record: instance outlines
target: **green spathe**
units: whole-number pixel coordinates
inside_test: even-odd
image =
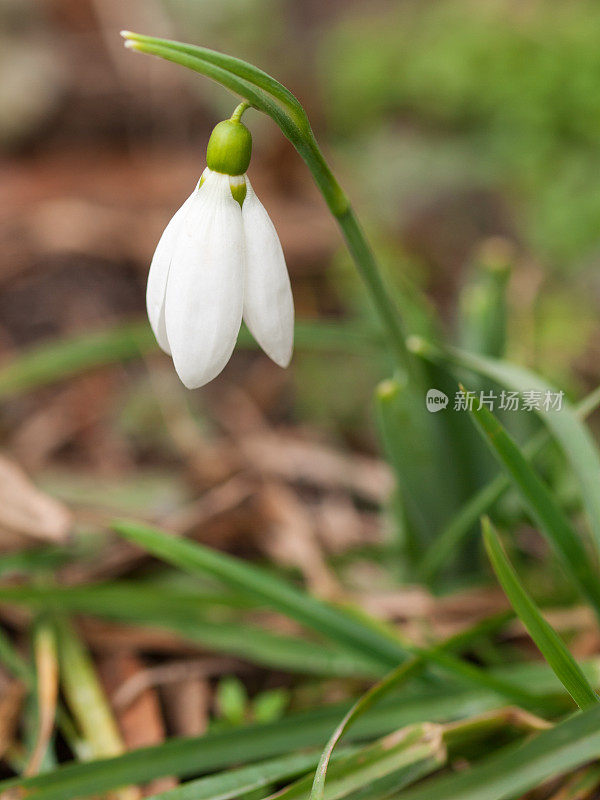
[[[211,170],[233,176],[245,174],[251,158],[252,142],[251,134],[247,127],[237,120],[230,119],[220,122],[214,129],[209,140],[206,159],[207,165]]]

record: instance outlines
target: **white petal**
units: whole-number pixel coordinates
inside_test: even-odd
[[[148,277],[146,297],[147,312],[152,329],[159,345],[166,353],[170,354],[164,319],[164,306],[167,282],[173,252],[178,233],[186,213],[197,190],[195,189],[175,214],[165,229],[157,246],[152,260]]]
[[[231,356],[238,334],[242,316],[244,275],[242,218],[240,206],[231,195],[228,176],[207,170],[202,188],[194,197],[177,237],[167,284],[165,308],[166,331],[176,370],[183,383],[189,388],[196,388],[207,383],[219,374]]]
[[[281,245],[274,226],[268,214],[247,180],[247,193],[242,209],[246,256],[245,268],[246,274],[243,317],[253,336],[270,358],[284,368],[289,364],[293,350],[294,308],[289,277]]]

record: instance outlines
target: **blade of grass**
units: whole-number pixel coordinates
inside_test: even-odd
[[[417,568],[417,573],[421,581],[427,582],[432,579],[442,568],[460,544],[471,531],[480,518],[499,500],[512,484],[508,476],[504,474],[500,474],[487,484],[465,503],[428,549],[421,563]],[[548,430],[544,429],[535,434],[521,449],[527,460],[533,460],[551,440]],[[596,410],[600,404],[600,387],[594,390],[575,406],[574,411],[579,419],[584,419]]]
[[[325,793],[325,784],[329,765],[335,748],[342,738],[356,721],[378,702],[392,691],[396,690],[417,674],[423,670],[432,651],[454,650],[467,645],[483,635],[491,632],[502,625],[508,619],[504,614],[476,625],[467,631],[461,632],[435,648],[414,657],[393,671],[363,694],[350,709],[335,729],[321,755],[315,774],[310,794],[311,800],[322,800]]]
[[[405,648],[387,635],[359,622],[355,617],[313,597],[275,576],[266,570],[202,546],[131,521],[120,521],[113,524],[114,529],[125,538],[137,544],[155,556],[192,574],[212,575],[227,585],[245,593],[355,652],[377,660],[383,665],[394,666],[408,657]]]
[[[546,620],[521,584],[517,574],[506,555],[498,537],[489,520],[484,517],[482,524],[485,547],[496,575],[513,608],[525,626],[541,653],[578,706],[583,709],[599,702],[597,696],[562,640]]]
[[[0,661],[7,669],[12,674],[23,681],[26,685],[32,685],[35,679],[34,671],[26,660],[19,653],[4,630],[0,627]]]
[[[405,510],[407,534],[403,549],[410,563],[415,563],[451,512],[456,491],[452,476],[444,466],[444,459],[440,458],[439,431],[430,413],[425,409],[422,389],[392,377],[380,383],[375,392],[375,401],[380,433],[388,459],[394,471]],[[433,497],[430,490],[431,484],[437,486]]]
[[[318,754],[314,751],[310,753],[297,753],[200,778],[152,796],[150,800],[229,800],[269,786],[274,783],[294,778],[305,773],[316,765]]]
[[[434,778],[417,787],[401,792],[395,800],[502,800],[519,797],[548,779],[571,771],[600,756],[600,703],[594,706],[573,716],[551,729],[543,732],[524,743],[513,744],[486,758],[468,770]]]
[[[116,787],[145,782],[166,775],[184,777],[299,751],[311,747],[323,748],[333,728],[348,710],[348,705],[336,705],[308,711],[293,713],[274,723],[249,725],[225,732],[210,732],[198,737],[183,739],[173,738],[162,744],[129,752],[119,757],[99,760],[93,762],[65,764],[52,773],[27,779],[10,779],[0,782],[0,793],[18,786],[30,792],[34,800],[63,800],[106,792]],[[442,722],[501,708],[505,705],[504,699],[484,689],[466,690],[442,685],[423,688],[414,693],[405,692],[399,697],[389,696],[385,703],[372,707],[350,730],[347,738],[352,742],[369,740],[405,726],[428,720],[432,722]],[[556,713],[557,709],[564,710],[563,690],[555,675],[544,663],[530,663],[493,670],[496,675],[535,691],[547,713]],[[600,683],[600,659],[583,664],[585,673],[593,683]]]
[[[212,649],[234,655],[265,666],[306,674],[371,677],[380,675],[383,670],[376,660],[356,655],[298,637],[274,633],[242,620],[233,622],[205,617],[208,610],[214,610],[212,597],[193,592],[174,591],[157,586],[139,586],[133,583],[114,582],[106,585],[64,587],[33,585],[0,587],[0,601],[21,604],[38,609],[53,607],[60,612],[78,612],[118,621],[164,628]]]
[[[480,430],[499,460],[503,465],[521,494],[532,518],[540,528],[561,558],[569,574],[584,595],[591,603],[598,616],[600,616],[600,585],[596,571],[590,561],[590,556],[577,533],[556,503],[550,491],[533,470],[516,444],[493,414],[483,405],[480,409],[473,403],[473,409],[469,412]]]
[[[50,605],[61,611],[77,611],[135,623],[150,624],[168,629],[219,650],[244,657],[255,662],[301,672],[341,675],[380,676],[382,669],[377,661],[302,640],[271,633],[246,623],[237,624],[207,620],[193,611],[199,600],[190,592],[182,598],[174,597],[164,590],[112,584],[104,586],[70,587],[12,586],[0,588],[0,601],[20,603],[41,609]],[[407,652],[419,656],[424,653],[427,661],[436,664],[462,682],[488,689],[529,708],[538,709],[538,698],[523,688],[453,656],[437,648],[424,651],[411,645],[406,645]],[[359,620],[367,627],[369,620],[363,617]]]
[[[595,443],[588,429],[577,417],[568,401],[564,400],[561,410],[546,410],[542,407],[536,412],[561,446],[580,485],[582,498],[591,526],[596,554],[600,551],[600,493],[598,489],[600,482],[600,457]],[[543,397],[547,391],[557,391],[534,373],[522,367],[500,360],[496,360],[465,352],[456,348],[434,345],[418,337],[412,337],[408,345],[410,350],[421,357],[453,365],[483,375],[516,392],[536,391],[541,392]]]
[[[99,758],[120,755],[125,749],[117,724],[96,673],[92,660],[67,619],[59,619],[54,622],[57,633],[59,660],[59,672],[63,691],[74,718],[93,757]],[[114,800],[138,800],[142,796],[135,786],[118,787]]]
[[[46,385],[72,377],[89,370],[137,358],[159,350],[147,320],[123,323],[106,329],[80,335],[56,342],[43,343],[21,353],[0,367],[0,399],[8,399]],[[324,351],[339,351],[349,353],[367,350],[379,343],[379,337],[371,330],[352,322],[336,324],[316,321],[300,320],[295,325],[295,344],[297,348]],[[253,349],[257,346],[246,328],[242,326],[237,346]]]
[[[0,627],[0,661],[12,674],[21,679],[30,690],[35,686],[35,671],[30,665],[18,652],[4,631]],[[71,721],[64,708],[59,704],[56,711],[56,718],[62,733],[74,752],[79,753],[79,737]]]
[[[275,609],[357,653],[375,658],[383,665],[394,666],[405,661],[409,652],[416,650],[406,643],[401,643],[378,626],[362,622],[357,616],[322,602],[303,592],[265,570],[202,546],[131,521],[121,521],[112,525],[120,534],[141,546],[154,555],[192,574],[211,574],[233,588],[244,591]],[[462,680],[497,691],[512,701],[531,706],[536,701],[527,691],[491,676],[486,671],[443,652],[433,650],[429,656],[431,660]]]
[[[34,775],[39,772],[51,739],[54,727],[57,707],[58,693],[58,663],[55,631],[49,620],[41,618],[35,627],[33,641],[36,671],[37,728],[34,746],[24,772],[26,776]]]
[[[505,348],[507,317],[506,292],[515,255],[510,241],[494,237],[484,242],[475,255],[473,266],[474,275],[469,283],[464,287],[460,297],[460,340],[464,348],[470,351],[497,358],[503,355]]]
[[[336,760],[330,768],[330,778],[323,795],[329,800],[345,797],[369,786],[369,797],[377,794],[379,781],[385,780],[388,790],[397,790],[421,777],[438,769],[446,761],[446,753],[441,734],[441,725],[422,724],[397,731],[349,756]],[[308,799],[311,795],[311,777],[307,776],[276,794],[278,800]]]
[[[310,753],[296,753],[243,767],[200,778],[152,796],[151,800],[228,800],[269,786],[274,783],[295,778],[313,768],[317,760],[317,755],[314,751]]]

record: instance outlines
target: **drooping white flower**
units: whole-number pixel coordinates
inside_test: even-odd
[[[233,118],[217,125],[209,143],[206,168],[197,186],[168,224],[157,246],[149,272],[147,291],[147,307],[150,323],[160,347],[171,356],[180,379],[190,390],[206,384],[221,372],[232,354],[243,318],[252,334],[265,352],[280,366],[286,367],[291,359],[293,344],[294,307],[288,274],[282,249],[275,228],[245,174],[249,162],[251,141],[248,129]]]

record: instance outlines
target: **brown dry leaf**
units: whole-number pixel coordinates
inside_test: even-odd
[[[171,662],[146,669],[131,676],[122,684],[114,695],[113,702],[119,708],[123,708],[135,701],[137,697],[149,687],[163,686],[177,684],[189,680],[199,679],[204,680],[214,676],[219,676],[233,672],[239,672],[249,668],[235,658],[218,656]]]
[[[319,538],[323,543],[329,553],[336,554],[343,553],[353,548],[363,546],[368,543],[373,544],[381,544],[383,533],[381,521],[378,515],[359,512],[349,496],[340,492],[324,495],[314,506],[313,511],[316,521]]]
[[[99,423],[106,414],[106,408],[115,385],[115,375],[104,373],[81,376],[65,388],[50,396],[16,428],[9,441],[10,450],[21,464],[27,469],[36,471],[42,468],[55,452],[83,432],[91,430]],[[125,466],[132,467],[130,460]]]
[[[343,593],[340,585],[328,566],[321,548],[315,536],[315,524],[304,504],[299,501],[294,492],[282,484],[268,483],[261,492],[261,498],[266,517],[271,523],[261,539],[262,548],[274,561],[287,567],[291,566],[300,570],[304,577],[310,590],[318,596],[332,599],[341,597]]]
[[[211,691],[209,682],[201,678],[189,678],[173,684],[164,684],[161,689],[166,701],[165,706],[170,726],[175,736],[198,736],[205,733],[208,725],[211,705]]]
[[[146,359],[154,395],[162,414],[166,429],[176,449],[198,483],[204,486],[222,482],[229,477],[237,468],[237,459],[231,448],[209,441],[203,434],[189,407],[189,399],[170,362],[166,367],[157,365],[153,358]]]
[[[34,638],[34,644],[37,700],[38,708],[36,737],[34,746],[23,774],[28,777],[38,774],[54,730],[59,684],[59,674],[56,637],[52,626],[46,623],[41,623],[36,628]]]
[[[488,587],[469,590],[439,598],[435,597],[421,586],[410,586],[400,590],[374,593],[370,590],[355,595],[355,601],[368,612],[387,621],[400,623],[402,633],[413,642],[425,645],[434,641],[450,637],[488,617],[508,609],[506,598],[500,590],[493,590]],[[373,580],[369,579],[368,585],[373,586]]]
[[[198,529],[207,522],[237,508],[255,495],[256,487],[243,476],[236,476],[209,490],[197,500],[160,519],[161,525],[174,532],[182,534]]]
[[[173,633],[148,626],[110,622],[94,618],[82,617],[78,621],[78,629],[93,649],[106,653],[131,649],[152,653],[179,654],[191,654],[205,651],[200,644],[196,645]]]
[[[4,456],[0,456],[0,545],[14,543],[17,536],[55,543],[64,543],[67,539],[72,522],[72,516],[68,509],[61,503],[38,490],[20,468],[15,463]]]
[[[315,486],[322,490],[344,490],[349,491],[372,503],[381,504],[386,502],[393,488],[394,483],[390,468],[379,459],[339,451],[329,445],[300,438],[295,434],[270,428],[260,408],[248,394],[233,386],[210,410],[234,438],[249,466],[257,470],[265,477]]]
[[[165,731],[158,699],[155,691],[148,686],[126,707],[112,703],[113,707],[126,748],[130,750],[161,743],[165,738]],[[121,651],[110,656],[101,658],[98,665],[100,677],[108,696],[113,697],[114,693],[124,682],[143,672],[144,666],[140,659],[132,652]],[[176,779],[168,776],[151,781],[145,788],[144,795],[150,795],[171,789],[177,784]]]
[[[2,688],[0,696],[0,757],[2,757],[7,750],[13,743],[22,705],[26,691],[25,685],[20,680],[13,680],[5,684]]]
[[[345,489],[370,502],[378,504],[385,503],[393,488],[393,479],[389,467],[381,461],[361,455],[351,455],[337,451],[331,447],[320,443],[303,440],[282,432],[263,432],[244,436],[239,443],[248,461],[259,469],[265,475],[291,482],[298,482],[328,490]]]

